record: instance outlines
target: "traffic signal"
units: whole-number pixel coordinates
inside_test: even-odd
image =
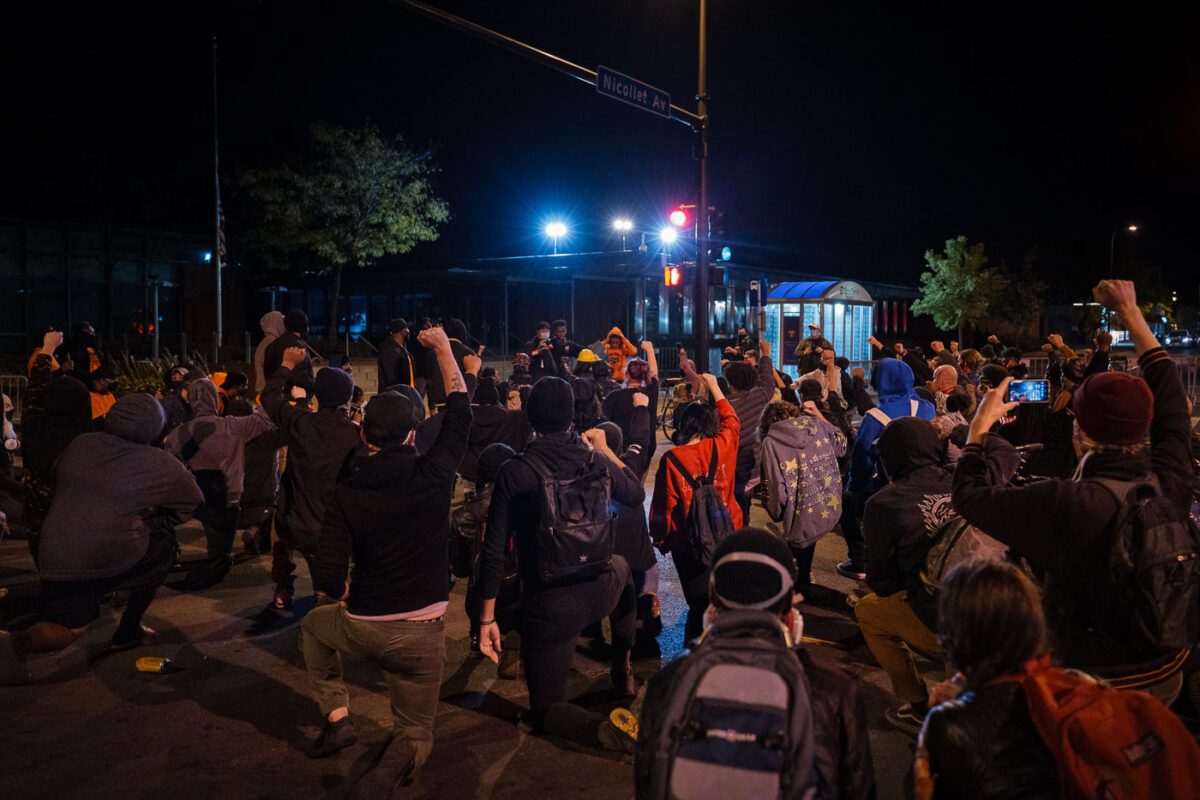
[[[685,205],[681,204],[673,209],[668,215],[668,219],[671,224],[677,228],[682,229],[692,226],[694,221],[693,214],[695,207],[694,205]]]
[[[709,256],[711,261],[729,261],[732,256],[732,252],[728,244],[725,212],[710,208],[709,221]]]
[[[671,266],[664,266],[663,271],[664,285],[670,287],[677,287],[681,285],[683,281],[683,275],[679,266],[675,265]]]

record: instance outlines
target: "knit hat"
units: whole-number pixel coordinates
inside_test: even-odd
[[[411,399],[394,391],[387,391],[374,396],[366,406],[362,423],[363,436],[370,444],[380,448],[402,443],[415,426],[414,415]]]
[[[554,376],[543,376],[533,386],[526,407],[528,419],[535,431],[542,434],[561,432],[568,430],[572,422],[574,410],[572,388],[566,381]]]
[[[353,395],[353,380],[349,374],[340,369],[334,368],[326,368],[317,372],[314,383],[314,393],[322,408],[334,408],[348,403]]]
[[[477,463],[477,474],[476,485],[493,483],[497,476],[501,465],[506,461],[516,455],[515,451],[506,444],[497,442],[489,445],[480,453]]]
[[[294,308],[286,312],[283,319],[285,330],[296,334],[303,338],[306,335],[309,322],[307,315],[302,309]]]
[[[1091,375],[1079,385],[1073,395],[1072,405],[1079,427],[1092,439],[1101,443],[1123,446],[1141,444],[1145,439],[1153,417],[1154,397],[1144,379],[1121,372],[1104,372]]]
[[[796,565],[788,545],[768,531],[756,528],[743,528],[723,538],[712,554],[713,567],[710,573],[710,588],[721,605],[726,607],[768,609],[778,604],[793,586],[796,574]]]
[[[472,399],[473,403],[481,406],[496,405],[500,405],[500,399],[496,384],[493,380],[485,380],[479,382]]]

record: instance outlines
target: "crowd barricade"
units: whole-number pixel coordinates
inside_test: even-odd
[[[21,405],[20,397],[23,390],[28,383],[27,377],[22,375],[17,375],[5,374],[0,376],[0,392],[8,396],[11,400],[14,406],[14,410],[12,418],[14,422],[19,421]]]

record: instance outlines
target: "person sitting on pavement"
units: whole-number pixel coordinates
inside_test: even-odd
[[[0,634],[0,682],[19,682],[29,677],[28,655],[60,651],[71,645],[99,615],[104,595],[117,590],[130,591],[123,615],[112,637],[111,647],[117,651],[137,647],[152,632],[142,626],[142,619],[175,558],[175,526],[189,519],[205,498],[185,466],[169,454],[150,446],[159,436],[165,420],[160,405],[151,394],[136,393],[120,398],[108,413],[105,431],[81,434],[68,444],[54,465],[54,498],[41,530],[39,569],[41,580],[38,608],[41,619],[24,631]]]
[[[807,681],[815,749],[812,776],[813,800],[873,800],[876,795],[875,774],[868,734],[865,706],[857,681],[830,662],[820,649],[801,646],[803,620],[794,606],[793,586],[784,576],[794,579],[797,569],[788,546],[771,533],[757,528],[742,528],[720,541],[713,554],[714,566],[709,584],[710,604],[706,613],[709,622],[730,609],[763,609],[773,612],[788,631]],[[685,655],[669,663],[649,681],[639,720],[640,731],[656,729],[667,712],[671,680],[692,656]],[[639,736],[634,774],[644,775],[656,757],[653,737]],[[637,797],[643,797],[649,782],[637,783]],[[756,560],[765,556],[781,569]]]
[[[989,391],[971,423],[968,443],[954,473],[953,504],[965,520],[1024,555],[1045,576],[1043,588],[1056,654],[1066,666],[1085,670],[1120,688],[1144,690],[1168,705],[1178,696],[1182,683],[1181,667],[1190,649],[1150,640],[1147,635],[1129,635],[1130,607],[1117,600],[1124,592],[1110,572],[1111,525],[1127,502],[1118,490],[1100,481],[1149,482],[1185,516],[1192,498],[1191,424],[1186,395],[1174,363],[1159,345],[1139,309],[1134,285],[1129,281],[1103,280],[1092,290],[1097,301],[1117,313],[1128,330],[1137,354],[1141,377],[1119,371],[1091,375],[1076,388],[1072,401],[1077,429],[1077,447],[1083,455],[1072,479],[1053,478],[1013,487],[999,481],[991,462],[1005,455],[1007,445],[985,453],[982,446],[990,427],[1018,404],[1004,402],[1009,378]],[[1178,586],[1181,591],[1198,591],[1189,581]]]
[[[692,477],[708,475],[711,466],[715,447],[717,461],[714,482],[729,513],[734,531],[743,526],[742,510],[734,494],[735,473],[741,428],[737,413],[724,395],[715,376],[707,373],[699,377],[715,407],[704,401],[695,401],[675,409],[675,445],[671,451]],[[662,457],[657,468],[649,517],[650,536],[661,553],[671,553],[688,607],[684,640],[690,640],[701,634],[704,612],[708,604],[707,567],[689,545],[686,538],[687,517],[693,494],[688,476],[681,475],[670,459]]]
[[[313,758],[332,755],[356,740],[342,668],[342,654],[364,656],[379,664],[388,683],[394,720],[393,737],[379,765],[355,785],[355,796],[377,800],[387,798],[425,762],[433,748],[433,728],[445,660],[444,618],[449,599],[448,569],[449,508],[458,464],[466,447],[472,417],[466,385],[443,329],[435,328],[420,332],[421,342],[435,353],[447,395],[437,441],[422,455],[411,446],[416,434],[409,399],[387,392],[368,403],[360,435],[372,454],[358,472],[331,491],[322,520],[322,530],[313,559],[313,584],[322,602],[307,614],[302,625],[303,657],[325,725],[305,753]]]
[[[571,385],[556,377],[546,376],[533,385],[526,408],[536,436],[522,455],[504,462],[496,481],[481,559],[479,588],[482,599],[480,650],[488,658],[497,663],[503,647],[495,613],[505,567],[507,542],[514,541],[521,578],[521,658],[529,691],[530,712],[523,717],[534,728],[587,744],[626,750],[628,743],[614,732],[609,722],[567,702],[567,681],[578,635],[588,626],[608,616],[612,621],[613,661],[610,674],[616,691],[631,696],[635,688],[630,655],[634,643],[636,601],[629,564],[616,554],[607,565],[592,561],[576,573],[559,564],[548,580],[539,567],[543,548],[544,480],[551,475],[562,480],[602,472],[606,475],[611,499],[627,505],[641,504],[645,494],[640,480],[608,448],[603,431],[587,430],[585,439],[571,429],[573,404]]]

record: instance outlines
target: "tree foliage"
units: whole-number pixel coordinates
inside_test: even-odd
[[[958,329],[960,342],[966,326],[975,324],[986,315],[991,301],[1005,291],[1008,281],[999,270],[987,267],[988,260],[982,242],[969,246],[966,235],[946,240],[944,253],[926,252],[924,256],[928,269],[921,274],[921,298],[912,304],[912,313],[932,316],[936,325],[945,330]]]
[[[439,170],[430,153],[412,150],[402,138],[386,139],[374,125],[351,131],[327,123],[315,123],[311,126],[309,147],[294,165],[242,172],[239,182],[258,206],[259,218],[255,233],[256,243],[269,267],[286,268],[302,265],[333,279],[327,337],[336,337],[338,297],[344,267],[369,267],[385,256],[407,253],[419,243],[438,239],[438,225],[450,219],[447,203],[433,193],[432,178]]]

